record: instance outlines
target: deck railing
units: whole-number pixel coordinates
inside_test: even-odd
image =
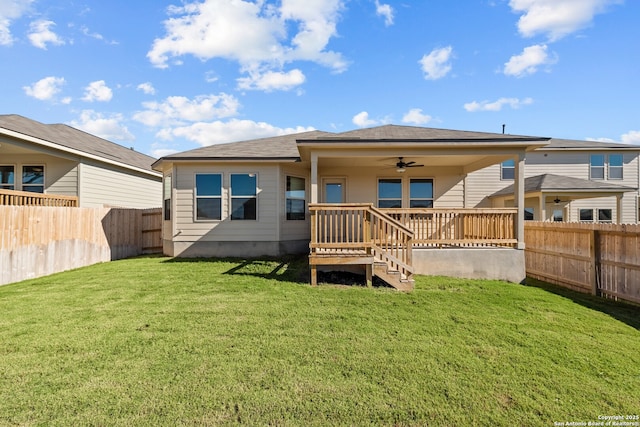
[[[310,204],[309,208],[311,216],[311,240],[310,244],[311,256],[333,256],[339,264],[339,257],[352,257],[357,256],[374,257],[383,261],[409,279],[413,273],[412,260],[413,232],[409,229],[370,204]]]
[[[443,247],[486,247],[490,246],[513,247],[517,246],[516,229],[517,208],[483,209],[443,209],[439,208],[421,209],[379,209],[383,212],[414,232],[413,244],[420,246]]]
[[[53,195],[11,190],[0,189],[0,205],[27,206],[41,206],[64,207],[78,207],[78,197],[72,196]]]

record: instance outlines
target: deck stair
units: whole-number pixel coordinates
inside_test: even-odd
[[[369,204],[311,204],[310,208],[311,216],[311,237],[309,262],[311,269],[311,283],[314,287],[317,283],[317,265],[339,266],[352,265],[365,265],[367,284],[371,285],[373,276],[378,277],[396,289],[404,291],[412,291],[414,284],[411,260],[413,232],[391,217]]]

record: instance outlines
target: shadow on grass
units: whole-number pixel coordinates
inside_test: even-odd
[[[570,299],[574,302],[590,309],[599,311],[608,315],[640,331],[640,306],[633,304],[620,301],[616,301],[596,296],[575,291],[555,285],[534,279],[526,278],[525,285],[539,288],[551,293]]]
[[[309,273],[307,255],[303,256],[263,257],[253,259],[233,258],[173,258],[163,261],[169,263],[186,263],[203,262],[215,264],[228,263],[236,264],[235,266],[221,273],[227,275],[250,276],[273,280],[303,284],[309,284]]]

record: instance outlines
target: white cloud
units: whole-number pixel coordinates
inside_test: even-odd
[[[311,127],[280,128],[264,122],[257,122],[249,120],[244,120],[232,119],[227,121],[200,122],[185,126],[163,129],[155,136],[165,140],[170,140],[177,137],[193,141],[203,146],[206,146],[228,142],[260,138],[315,130]]]
[[[622,0],[510,0],[509,4],[513,11],[522,14],[517,24],[520,34],[525,37],[530,37],[540,34],[545,34],[551,41],[555,41],[565,36],[581,29],[589,25],[596,14],[605,12],[608,6],[622,3]]]
[[[504,106],[508,106],[514,109],[518,109],[523,106],[532,104],[534,99],[530,98],[521,99],[515,98],[501,98],[495,101],[482,101],[480,102],[474,101],[470,103],[464,104],[465,110],[469,112],[488,111],[501,111]]]
[[[146,110],[137,112],[133,115],[133,119],[151,127],[156,127],[169,124],[182,125],[188,122],[195,122],[230,117],[237,115],[240,104],[238,100],[234,96],[223,93],[217,95],[201,95],[196,97],[192,100],[186,97],[178,96],[167,97],[163,102],[148,102],[142,103]]]
[[[424,78],[428,80],[434,80],[442,78],[448,74],[452,67],[450,63],[453,50],[451,46],[435,49],[431,52],[423,56],[419,62],[425,75]]]
[[[378,124],[378,121],[369,118],[369,116],[368,112],[364,111],[363,111],[353,116],[352,121],[356,126],[363,127],[372,126]]]
[[[305,75],[298,68],[287,72],[268,71],[264,73],[256,72],[250,72],[249,77],[237,78],[239,89],[252,90],[260,90],[268,92],[275,90],[290,90],[304,83],[305,79]]]
[[[388,4],[380,4],[379,0],[375,0],[376,10],[376,14],[385,18],[385,25],[388,26],[393,25],[394,21],[394,11],[392,7]]]
[[[623,143],[640,145],[640,131],[632,130],[622,135],[621,139]]]
[[[326,50],[329,40],[337,34],[337,23],[344,0],[283,0],[279,6],[263,1],[229,0],[205,0],[199,3],[187,3],[180,7],[169,7],[168,12],[173,16],[164,22],[166,31],[165,37],[155,39],[147,56],[155,67],[166,68],[170,60],[177,62],[180,57],[192,55],[204,61],[214,58],[223,58],[238,62],[242,71],[259,69],[267,71],[280,70],[284,64],[300,60],[315,62],[328,67],[337,72],[345,71],[347,64],[341,54]]]
[[[113,96],[113,92],[106,84],[104,80],[98,80],[90,83],[85,89],[85,94],[83,98],[81,98],[85,101],[90,102],[98,101],[103,102],[107,102],[111,100]]]
[[[431,115],[423,114],[421,109],[415,108],[410,110],[403,116],[402,121],[404,123],[409,123],[419,125],[429,123],[432,119]]]
[[[53,21],[45,20],[39,20],[31,23],[30,26],[30,30],[28,37],[33,46],[46,50],[47,48],[47,43],[55,45],[60,45],[65,44],[64,40],[52,31],[51,28],[56,25]]]
[[[550,65],[557,62],[557,57],[550,57],[547,52],[547,45],[534,45],[525,48],[521,54],[519,55],[512,56],[505,65],[503,71],[505,75],[520,77],[536,73],[541,65]]]
[[[122,114],[113,114],[109,116],[105,116],[101,113],[90,110],[82,110],[79,120],[71,121],[69,125],[108,140],[112,140],[131,141],[135,139],[134,135],[130,133],[127,127],[122,123],[124,120]]]
[[[0,0],[0,45],[8,46],[12,45],[14,40],[10,30],[11,22],[21,17],[24,13],[28,11],[34,0]]]
[[[51,76],[50,77],[46,77],[34,83],[30,86],[23,87],[23,89],[28,96],[41,100],[53,100],[56,94],[61,92],[61,87],[66,83],[64,78]]]
[[[153,85],[149,82],[144,82],[146,83],[142,83],[137,86],[137,90],[141,90],[143,92],[148,95],[153,95],[157,92],[156,91]]]
[[[180,152],[178,150],[161,146],[158,144],[152,144],[152,147],[151,156],[158,158],[159,158]]]

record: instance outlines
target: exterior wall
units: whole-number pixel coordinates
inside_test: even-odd
[[[397,173],[394,169],[366,168],[319,168],[319,183],[322,188],[322,179],[327,177],[346,178],[346,201],[352,203],[377,203],[377,196],[378,179],[385,178],[401,178],[403,182],[403,202],[408,208],[409,192],[409,179],[414,178],[422,178],[433,179],[434,185],[434,208],[462,208],[464,204],[464,176],[456,170],[445,168],[409,168],[405,173]],[[322,200],[322,193],[319,198]]]
[[[38,153],[31,154],[11,155],[4,155],[0,161],[0,165],[13,165],[15,169],[16,190],[22,190],[21,181],[22,177],[21,172],[23,166],[36,166],[43,165],[45,173],[45,193],[52,194],[70,196],[78,196],[78,174],[77,161],[69,160]]]
[[[162,206],[162,185],[160,177],[156,178],[141,173],[137,174],[131,171],[103,164],[91,163],[82,163],[79,167],[79,183],[80,189],[79,194],[81,207],[101,207],[106,206],[136,208],[149,208]]]
[[[620,154],[614,150],[608,151],[574,151],[568,150],[559,152],[540,150],[532,153],[527,153],[525,165],[525,177],[537,176],[545,173],[566,176],[588,180],[590,176],[590,154]],[[465,181],[467,207],[493,207],[492,201],[486,197],[499,190],[512,184],[514,180],[501,180],[501,166],[497,164],[469,174]],[[612,209],[614,221],[616,217],[616,200],[615,196],[590,199],[574,200],[564,208],[565,212],[565,221],[579,221],[579,208],[599,208]],[[624,167],[623,172],[623,179],[607,179],[598,181],[622,186],[635,187],[640,187],[639,166],[638,154],[634,152],[623,152]],[[635,223],[638,219],[638,193],[625,193],[622,200],[622,223]],[[524,206],[534,208],[537,216],[539,208],[537,199],[527,199]],[[546,207],[548,220],[554,208],[553,204],[548,203]]]
[[[280,223],[278,219],[284,203],[283,196],[278,192],[282,188],[279,165],[253,164],[227,164],[217,165],[181,164],[176,167],[173,175],[174,195],[172,216],[173,226],[173,245],[165,241],[165,253],[174,256],[223,256],[217,249],[219,242],[234,244],[238,247],[239,242],[278,242]],[[195,175],[200,173],[222,173],[222,219],[218,221],[195,221]],[[255,173],[257,177],[257,220],[231,221],[230,216],[230,177],[231,173]],[[270,245],[262,245],[258,255],[266,255],[273,250]],[[250,254],[245,251],[240,251],[244,257]],[[231,256],[229,251],[225,256]]]

